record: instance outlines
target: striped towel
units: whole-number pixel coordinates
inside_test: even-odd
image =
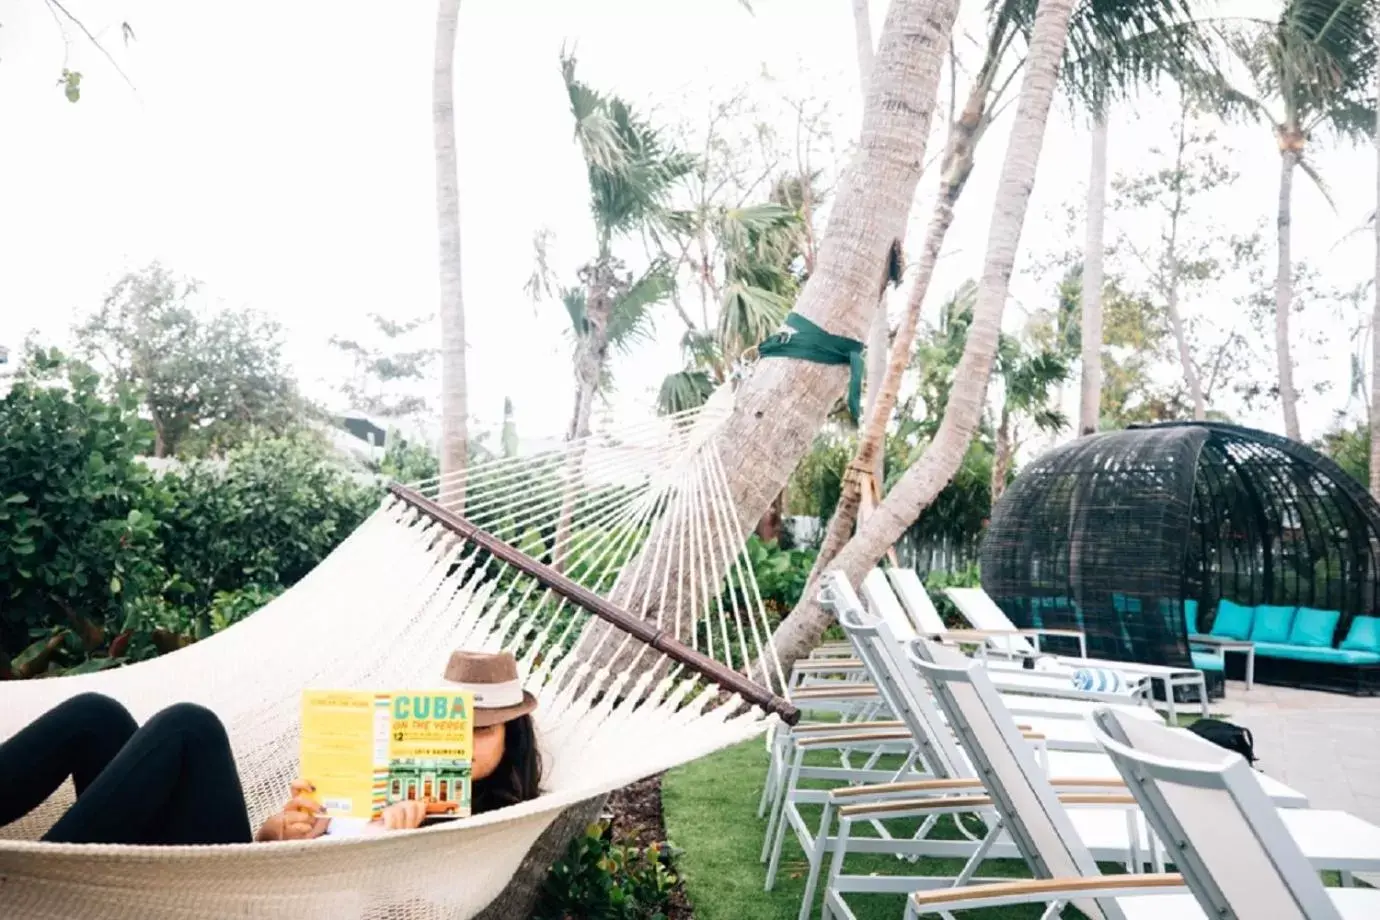
[[[1080,690],[1104,693],[1115,693],[1124,692],[1128,685],[1124,677],[1120,672],[1107,668],[1097,668],[1085,667],[1077,670],[1072,677],[1073,686]]]

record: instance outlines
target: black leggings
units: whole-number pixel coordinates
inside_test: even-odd
[[[252,837],[241,786],[224,728],[212,711],[186,702],[165,708],[140,728],[120,703],[99,694],[87,693],[67,699],[0,745],[0,827],[11,823],[37,807],[70,776],[78,799],[44,836],[45,841],[76,843],[160,844],[214,844],[251,842]]]

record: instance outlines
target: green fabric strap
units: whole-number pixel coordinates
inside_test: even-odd
[[[850,365],[847,405],[852,416],[856,421],[860,416],[861,389],[864,369],[862,354],[863,342],[831,334],[799,314],[791,311],[786,317],[785,324],[790,328],[769,337],[758,346],[758,354],[763,357],[789,357],[827,365]]]

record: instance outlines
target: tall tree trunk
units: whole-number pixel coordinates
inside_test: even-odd
[[[980,420],[999,335],[1011,275],[1034,180],[1069,24],[1072,0],[1043,0],[1037,8],[1016,116],[1003,165],[974,315],[940,427],[924,455],[910,467],[835,559],[831,568],[841,570],[855,585],[928,506],[956,472]],[[781,625],[772,637],[783,669],[815,646],[830,620],[812,592]]]
[[[529,920],[533,916],[552,865],[565,855],[571,841],[599,819],[607,800],[606,794],[570,806],[559,814],[537,839],[526,854],[512,878],[496,898],[476,916],[475,920]]]
[[[1286,437],[1296,441],[1301,438],[1297,412],[1297,396],[1293,382],[1293,371],[1289,337],[1289,321],[1292,302],[1291,209],[1293,171],[1300,158],[1289,134],[1286,130],[1281,137],[1281,162],[1277,222],[1278,257],[1275,290],[1275,337],[1280,397],[1284,417]]]
[[[1102,368],[1101,358],[1103,337],[1104,227],[1106,204],[1108,130],[1106,109],[1096,116],[1092,134],[1092,150],[1087,197],[1087,223],[1082,290],[1082,351],[1080,418],[1080,435],[1094,434],[1099,428]]]
[[[1380,501],[1380,119],[1378,119],[1375,140],[1377,159],[1377,186],[1376,209],[1373,218],[1376,241],[1375,269],[1373,291],[1375,298],[1371,328],[1371,396],[1369,409],[1370,419],[1369,485],[1371,495]],[[1380,35],[1380,6],[1375,6],[1373,23],[1374,35]],[[1380,70],[1377,70],[1377,92],[1380,99]]]
[[[443,500],[463,506],[465,484],[463,475],[467,460],[467,416],[466,345],[462,283],[460,213],[454,110],[454,61],[460,0],[440,0],[438,5],[433,83],[433,123],[436,169],[436,189],[438,222],[442,377],[440,474],[446,478]]]
[[[1206,406],[1200,377],[1193,362],[1185,327],[1179,307],[1181,265],[1177,248],[1180,219],[1183,211],[1183,174],[1186,164],[1188,104],[1186,98],[1182,106],[1175,166],[1175,189],[1165,254],[1161,270],[1164,274],[1162,285],[1166,302],[1166,310],[1176,343],[1181,366],[1194,408],[1194,420],[1205,420]]]
[[[1010,431],[1010,412],[1004,405],[1000,415],[1000,422],[996,430],[989,489],[989,506],[994,507],[1000,499],[1006,486],[1008,474],[1010,470],[1013,448]]]
[[[867,334],[865,355],[866,365],[864,426],[876,411],[879,395],[883,387],[888,365],[889,329],[884,288]],[[868,0],[852,0],[857,55],[861,91],[865,99],[872,72],[874,53]],[[880,488],[884,481],[884,456],[878,451],[871,466],[871,473]]]
[[[902,235],[920,174],[942,64],[957,11],[957,0],[893,0],[882,29],[865,107],[859,145],[843,174],[812,273],[793,310],[834,334],[861,340],[872,318],[893,243]],[[714,437],[738,518],[739,534],[747,535],[787,481],[846,384],[848,369],[790,358],[762,359],[737,391],[734,410]],[[671,597],[689,596],[682,583],[692,573],[679,571],[660,585],[618,598],[626,607],[683,629],[690,611],[666,609]],[[607,662],[607,655],[593,655],[604,627],[592,622],[582,641],[581,652],[594,667]]]
[[[840,550],[853,531],[862,500],[862,478],[857,471],[870,469],[882,459],[886,425],[897,402],[904,372],[907,367],[923,307],[942,246],[953,221],[956,205],[974,168],[976,146],[989,122],[987,107],[988,97],[999,61],[994,57],[987,59],[971,89],[963,111],[951,126],[941,167],[941,183],[932,218],[927,229],[907,305],[890,350],[886,375],[880,387],[876,411],[868,416],[855,457],[846,470],[840,498],[829,521],[809,579],[806,595],[812,594],[814,581]]]

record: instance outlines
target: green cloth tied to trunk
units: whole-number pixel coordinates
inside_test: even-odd
[[[790,328],[769,337],[758,346],[758,354],[762,357],[776,356],[794,358],[827,365],[849,365],[850,371],[847,398],[848,409],[855,421],[859,419],[862,382],[864,374],[863,342],[831,334],[798,313],[792,312],[785,317],[785,325]]]

